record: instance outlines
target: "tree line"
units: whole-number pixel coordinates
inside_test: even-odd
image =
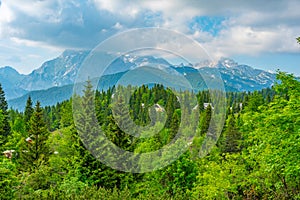
[[[226,92],[226,119],[224,127],[214,126],[211,123],[212,114],[221,115],[220,105],[213,103],[211,97],[220,95],[220,91],[202,91],[195,94],[191,91],[182,91],[177,95],[170,89],[158,84],[150,86],[144,85],[140,87],[128,86],[117,86],[104,91],[93,91],[91,83],[87,81],[83,94],[52,106],[42,107],[39,102],[33,102],[28,98],[24,112],[8,108],[4,92],[0,86],[0,149],[3,154],[0,158],[0,199],[164,199],[300,199],[300,84],[293,75],[277,72],[278,82],[271,88],[253,92]],[[96,126],[100,127],[111,142],[124,150],[136,153],[152,152],[162,148],[173,140],[182,124],[187,133],[193,136],[188,150],[170,165],[158,170],[141,174],[119,171],[111,168],[102,163],[86,148],[85,141],[95,146],[101,144],[101,139],[94,135]],[[205,157],[199,157],[198,152],[206,137],[216,137],[208,133],[221,129],[221,134],[217,143]],[[152,137],[138,138],[126,133],[122,128],[129,129],[135,132],[135,128],[127,124],[143,127],[152,126],[148,129],[142,129],[141,134]],[[73,108],[77,104],[82,107],[77,123],[74,123]],[[189,133],[193,126],[197,126],[195,133]],[[80,132],[88,133],[83,138]],[[182,119],[183,115],[191,118]],[[94,108],[89,106],[93,101]],[[109,158],[111,154],[104,155]],[[193,99],[194,94],[197,98]]]

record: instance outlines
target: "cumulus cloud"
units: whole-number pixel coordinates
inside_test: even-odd
[[[123,26],[118,22],[112,27],[115,29],[119,30],[123,28]]]
[[[173,1],[164,0],[144,1],[121,1],[123,0],[114,1],[94,0],[99,10],[106,10],[117,15],[124,16],[132,10],[137,14],[145,10],[149,10],[156,13],[161,13],[161,21],[158,26],[177,30],[187,34],[199,41],[215,56],[229,56],[235,54],[248,54],[252,55],[264,52],[299,52],[299,49],[295,43],[294,39],[299,32],[298,23],[300,19],[300,14],[298,10],[300,2],[296,0],[282,1],[277,0],[264,3],[258,0],[250,1],[218,1],[214,0],[209,2],[200,0],[190,1],[181,1],[177,0]],[[191,27],[188,26],[194,18],[200,16],[225,17],[222,23],[223,29],[218,34],[205,31],[202,25],[196,23]]]
[[[300,17],[298,10],[300,4],[299,0],[289,0],[285,1],[277,0],[270,2],[263,2],[259,0],[247,1],[239,1],[233,0],[223,1],[211,0],[213,1],[195,0],[186,1],[178,0],[160,0],[144,1],[132,0],[88,0],[72,1],[54,0],[50,1],[36,0],[3,0],[0,7],[0,39],[10,40],[14,45],[20,45],[20,40],[26,46],[42,45],[46,48],[92,48],[100,42],[114,34],[131,28],[152,27],[161,27],[179,31],[199,41],[214,56],[228,56],[238,54],[248,54],[252,55],[264,52],[300,52],[296,45],[294,39],[300,31],[298,24]],[[206,21],[196,20],[204,16],[213,19],[221,19],[208,31],[203,25]]]

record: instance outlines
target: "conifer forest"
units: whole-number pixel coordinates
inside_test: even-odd
[[[0,88],[0,149],[2,153],[0,160],[0,199],[197,199],[300,199],[300,83],[293,75],[277,71],[277,81],[274,87],[252,92],[226,92],[225,122],[223,127],[210,125],[212,115],[220,116],[219,104],[211,102],[211,95],[218,96],[218,91],[198,91],[196,102],[191,99],[191,91],[181,91],[179,98],[168,88],[158,84],[150,86],[144,85],[139,87],[129,86],[118,86],[118,91],[129,90],[133,93],[127,100],[120,95],[112,93],[117,88],[110,88],[106,91],[94,91],[89,80],[85,84],[83,94],[52,106],[42,107],[39,102],[33,102],[29,96],[23,113],[9,108],[2,88]],[[179,129],[181,123],[185,133],[190,140],[189,146],[185,152],[171,164],[159,169],[143,173],[123,172],[105,165],[93,153],[97,152],[97,146],[106,145],[100,141],[104,138],[94,136],[94,127],[99,126],[111,142],[126,151],[137,153],[144,153],[158,150],[173,141]],[[151,124],[154,118],[159,119],[155,125],[148,129],[144,129],[139,133],[150,137],[137,138],[124,132],[119,126],[126,127],[131,120],[142,127]],[[212,138],[214,129],[221,131],[217,141],[205,156],[199,156],[198,153],[205,138]],[[74,119],[74,103],[82,108],[75,126]],[[128,107],[117,106],[112,112],[112,104],[121,104],[125,101],[130,102]],[[146,161],[147,165],[137,165],[132,167],[140,169],[154,165],[151,161]],[[198,105],[190,109],[182,109],[179,103]],[[89,101],[94,101],[95,116],[90,113]],[[86,148],[85,141],[96,147],[93,152]],[[142,157],[136,157],[137,164],[144,162]],[[181,115],[189,116],[186,122],[182,120]],[[115,119],[113,112],[117,114],[122,119]],[[110,154],[102,155],[100,151],[100,155],[110,159]],[[189,133],[195,125],[195,133]],[[91,134],[80,135],[82,131]],[[124,113],[129,109],[129,117]],[[116,121],[124,123],[118,125]],[[134,127],[127,127],[133,131]],[[176,149],[172,152],[176,154]]]

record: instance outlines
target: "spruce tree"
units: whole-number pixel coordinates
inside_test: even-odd
[[[0,85],[0,110],[2,115],[2,119],[0,123],[1,123],[0,126],[1,127],[0,132],[0,148],[6,143],[10,134],[10,129],[8,111],[8,106],[7,102],[5,98],[5,94],[2,88],[1,83]]]
[[[172,141],[173,137],[174,139],[178,131],[180,124],[181,116],[180,111],[178,108],[173,114],[170,127],[168,139],[168,143]]]
[[[25,109],[24,113],[24,117],[25,127],[26,131],[29,131],[29,128],[30,124],[29,123],[32,115],[34,111],[33,107],[32,106],[32,101],[30,95],[27,100]]]
[[[92,83],[89,79],[85,86],[84,92],[83,96],[73,100],[75,104],[79,108],[76,112],[76,126],[78,133],[78,139],[79,141],[77,145],[80,157],[78,158],[79,170],[81,175],[81,179],[85,180],[89,183],[98,186],[111,188],[116,187],[120,187],[121,180],[120,176],[121,172],[117,172],[109,167],[101,163],[98,159],[107,159],[112,156],[115,156],[110,152],[114,152],[114,149],[107,150],[108,143],[103,135],[99,133],[98,126],[99,126],[96,114],[94,109],[95,97]],[[105,120],[108,121],[108,125],[104,127],[107,127],[108,129],[112,126],[111,120],[113,120],[111,115],[107,115]],[[108,135],[114,134],[114,129],[109,132]],[[107,97],[112,95],[111,94],[107,94]],[[106,133],[109,130],[105,130]],[[114,123],[113,125],[117,127]]]
[[[198,96],[198,108],[200,113],[203,113],[204,109],[204,105],[203,107],[204,103],[204,98],[202,93],[199,93]]]
[[[211,119],[212,112],[212,108],[210,104],[209,104],[206,109],[202,118],[201,119],[200,124],[201,132],[200,130],[200,135],[205,135],[208,131]]]
[[[114,112],[114,117],[110,116],[108,117],[109,121],[108,127],[107,125],[109,136],[107,133],[107,135],[111,141],[119,147],[123,148],[124,149],[128,149],[130,146],[132,139],[132,137],[125,132],[130,131],[135,131],[135,124],[132,123],[130,118],[125,114],[128,112],[126,112],[128,108],[123,104],[125,104],[124,100],[121,95],[116,98],[118,98],[116,104],[113,106],[115,107]],[[115,123],[118,122],[118,124]]]
[[[239,151],[240,150],[239,143],[240,139],[241,141],[241,134],[236,127],[236,122],[235,117],[233,113],[231,113],[228,119],[227,126],[226,130],[224,132],[225,138],[224,151],[222,152],[229,153],[234,153]]]
[[[47,140],[50,134],[45,123],[43,111],[40,105],[40,102],[37,102],[35,107],[34,112],[30,120],[29,125],[28,137],[22,139],[20,162],[22,165],[22,169],[26,169],[30,171],[37,168],[43,163],[47,162],[49,157],[50,151],[49,147],[47,144]]]
[[[0,85],[0,109],[3,111],[7,111],[8,107],[8,105],[5,98],[5,93],[2,88],[1,83]]]
[[[80,166],[80,171],[83,179],[87,179],[95,184],[99,184],[96,179],[99,179],[99,170],[104,166],[91,154],[100,142],[98,133],[97,128],[98,124],[97,123],[97,118],[94,113],[94,93],[92,84],[90,80],[88,80],[85,85],[84,94],[82,97],[75,98],[73,106],[75,105],[77,106],[76,123],[76,128],[78,132],[78,146],[77,148],[79,152],[80,156],[79,162]],[[88,147],[88,149],[85,148]]]
[[[97,117],[95,113],[94,98],[95,98],[94,93],[93,86],[90,80],[88,80],[85,86],[84,92],[84,96],[80,99],[74,101],[78,103],[78,112],[79,110],[77,120],[76,127],[80,136],[83,140],[83,143],[88,144],[92,147],[98,135],[98,128],[97,130],[98,122]]]
[[[180,105],[177,99],[177,95],[176,97],[173,93],[169,93],[166,105],[166,109],[167,119],[165,125],[166,128],[170,128],[172,122],[172,118],[174,113],[176,109],[180,107]]]

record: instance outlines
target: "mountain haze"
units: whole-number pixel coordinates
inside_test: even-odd
[[[78,70],[84,60],[89,52],[87,51],[77,51],[67,50],[60,56],[52,60],[46,62],[39,68],[35,70],[23,79],[19,86],[23,89],[31,91],[36,90],[40,90],[47,89],[53,87],[68,85],[74,83]]]
[[[6,98],[9,99],[15,98],[23,95],[27,93],[28,91],[18,86],[21,82],[27,76],[18,73],[14,68],[7,66],[6,67],[0,68],[0,82],[5,92]]]
[[[72,85],[85,58],[89,55],[89,51],[81,51],[67,50],[58,57],[52,60],[46,62],[39,68],[28,75],[24,75],[20,74],[11,67],[0,68],[0,81],[4,89],[6,96],[9,101],[10,106],[20,109],[29,95],[35,100],[41,100],[43,105],[53,105],[60,101],[70,98],[72,91]],[[242,65],[237,63],[233,60],[228,58],[223,58],[216,62],[205,61],[201,63],[197,63],[193,65],[187,64],[172,65],[165,59],[152,56],[123,55],[114,60],[105,72],[105,80],[114,82],[116,78],[121,76],[114,76],[114,74],[122,74],[133,69],[137,69],[142,66],[154,65],[159,68],[167,67],[172,69],[170,73],[174,70],[186,77],[189,82],[195,85],[201,83],[201,76],[209,77],[211,79],[215,79],[211,74],[212,70],[219,71],[224,82],[225,87],[227,91],[251,91],[258,90],[272,86],[276,79],[276,75],[265,71],[253,68],[247,65]],[[145,78],[150,78],[155,76],[155,74],[145,74],[135,75],[136,79],[142,80]]]

